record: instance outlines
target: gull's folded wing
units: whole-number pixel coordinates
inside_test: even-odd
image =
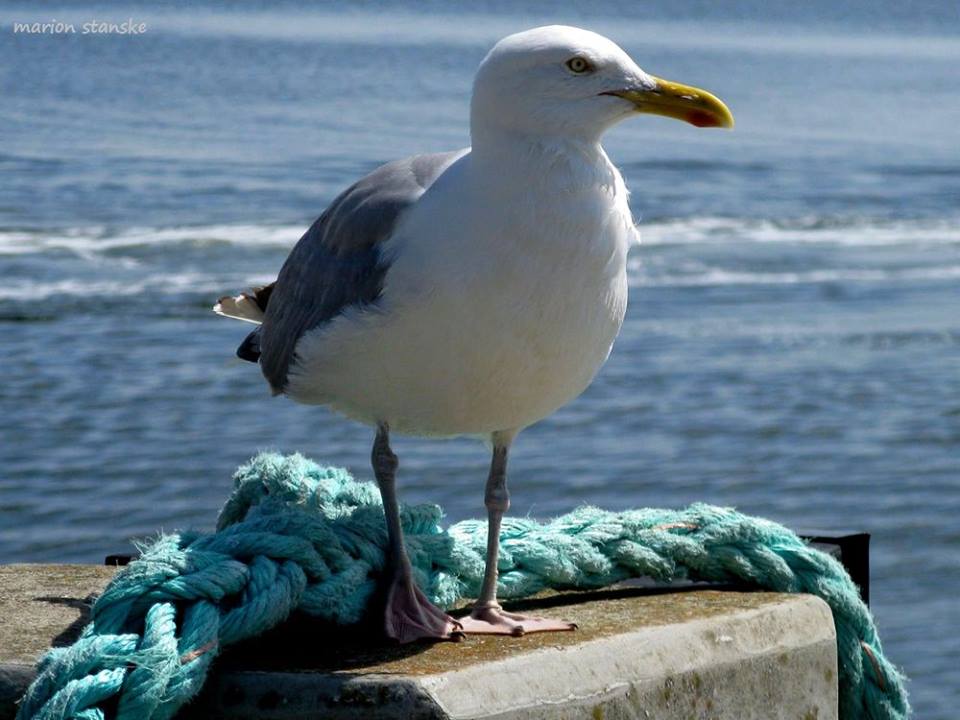
[[[302,335],[335,317],[346,308],[367,305],[376,301],[381,294],[388,264],[381,252],[382,243],[390,237],[401,216],[464,151],[416,156],[381,166],[342,193],[314,223],[294,247],[271,288],[260,327],[251,334],[238,351],[250,359],[258,358],[263,372],[275,393],[283,392],[290,366],[295,360],[295,347]]]

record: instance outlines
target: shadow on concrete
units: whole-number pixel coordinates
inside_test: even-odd
[[[382,627],[382,605],[373,604],[379,608],[358,625],[346,627],[321,622],[302,614],[296,614],[288,620],[264,635],[232,646],[218,660],[218,670],[266,671],[271,672],[329,672],[348,673],[353,670],[382,666],[426,652],[438,644],[424,641],[401,645],[384,637]],[[601,603],[640,597],[708,590],[747,591],[751,588],[742,585],[686,582],[662,584],[643,579],[623,583],[601,590],[556,593],[549,591],[534,598],[503,603],[507,609],[535,614],[542,611],[561,616],[563,608],[572,608],[590,603]],[[454,618],[468,614],[469,606],[450,611]]]
[[[70,645],[78,638],[84,627],[88,624],[92,606],[97,598],[97,594],[90,594],[81,599],[59,596],[39,596],[31,599],[35,602],[41,602],[69,607],[79,611],[78,617],[60,632],[51,639],[51,647],[62,647]]]

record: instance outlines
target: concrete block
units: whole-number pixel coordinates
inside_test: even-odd
[[[52,646],[65,646],[73,642],[86,624],[91,603],[113,576],[117,568],[92,565],[15,565],[0,565],[0,720],[7,720],[15,715],[15,702],[19,699],[34,676],[33,666],[40,655]]]
[[[200,697],[180,714],[182,718],[227,718],[239,720],[426,718],[573,719],[679,718],[829,720],[837,717],[836,641],[830,611],[821,600],[808,596],[705,590],[667,593],[640,588],[621,588],[591,593],[551,593],[511,607],[570,619],[581,625],[577,632],[526,636],[521,638],[473,637],[462,643],[394,645],[377,638],[375,621],[365,630],[334,628],[296,617],[275,631],[224,652]],[[21,694],[32,674],[31,663],[51,642],[64,643],[82,626],[85,602],[104,585],[115,570],[90,566],[0,566],[0,718],[12,717],[12,698]]]

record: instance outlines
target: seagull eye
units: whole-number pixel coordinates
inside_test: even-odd
[[[570,71],[575,74],[585,74],[593,70],[593,66],[587,59],[577,56],[568,60],[565,64]]]

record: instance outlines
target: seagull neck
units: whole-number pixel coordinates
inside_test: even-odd
[[[617,172],[610,163],[598,140],[588,140],[578,137],[559,137],[551,135],[532,136],[523,134],[499,131],[494,131],[472,132],[471,163],[481,177],[503,179],[509,178],[520,179],[529,187],[537,186],[551,192],[578,193],[604,188],[615,188],[617,184]],[[515,188],[515,182],[487,184],[488,192],[500,192],[499,188]]]
[[[562,168],[576,169],[578,175],[583,170],[605,170],[609,161],[600,144],[599,139],[578,137],[561,137],[549,135],[532,136],[524,133],[507,131],[500,129],[479,129],[474,127],[471,134],[472,145],[471,150],[473,162],[480,166],[492,167],[501,170],[522,168],[528,172],[532,170],[546,172],[556,171]]]

